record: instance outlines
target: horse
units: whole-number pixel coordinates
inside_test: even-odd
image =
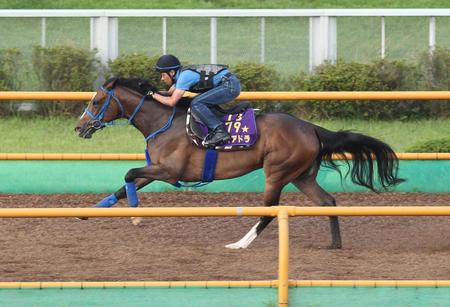
[[[214,180],[219,180],[239,177],[257,169],[264,168],[265,184],[263,200],[265,206],[278,206],[283,186],[291,183],[316,204],[322,206],[336,206],[336,200],[319,185],[316,179],[321,164],[340,172],[338,164],[331,159],[332,155],[337,155],[349,165],[347,173],[354,183],[378,193],[390,189],[405,180],[398,177],[398,159],[392,148],[382,141],[370,136],[346,130],[342,130],[334,132],[286,113],[276,112],[267,112],[256,115],[256,124],[258,131],[258,139],[254,146],[244,150],[226,151],[218,151]],[[147,142],[146,147],[152,163],[143,167],[130,169],[125,176],[125,184],[110,196],[102,200],[100,207],[109,207],[121,199],[134,197],[137,207],[136,191],[156,180],[174,184],[180,181],[187,182],[196,182],[201,181],[205,149],[194,144],[187,134],[185,127],[188,108],[185,103],[178,103],[176,107],[168,107],[145,95],[150,90],[154,92],[158,90],[145,80],[112,77],[99,88],[81,116],[74,130],[81,138],[91,138],[94,133],[116,119],[125,118],[141,132]],[[225,246],[232,249],[247,248],[274,218],[263,215],[244,237],[236,242]],[[331,243],[328,247],[332,249],[342,248],[342,241],[338,217],[330,216]],[[135,187],[135,191],[127,189],[130,183]],[[351,164],[346,153],[351,155],[354,160]]]

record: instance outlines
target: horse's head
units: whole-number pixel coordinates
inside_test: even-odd
[[[91,138],[94,132],[105,127],[107,123],[118,118],[121,118],[124,114],[124,110],[121,102],[116,96],[114,92],[117,78],[112,78],[105,82],[105,84],[98,89],[96,93],[92,98],[79,120],[75,128],[75,130],[81,138]]]

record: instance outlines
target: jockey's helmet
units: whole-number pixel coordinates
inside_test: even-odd
[[[177,70],[181,68],[181,64],[179,60],[176,56],[168,54],[161,56],[158,60],[155,66],[155,70],[159,72],[167,72],[171,70]]]

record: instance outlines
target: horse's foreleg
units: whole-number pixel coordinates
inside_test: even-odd
[[[274,217],[265,216],[260,218],[259,222],[251,228],[249,232],[240,240],[234,243],[226,245],[225,248],[236,249],[247,248],[257,237],[267,226],[274,218]],[[264,194],[264,204],[267,206],[273,206],[278,205],[281,193],[282,188],[279,184],[275,185],[267,184],[266,182],[266,186]]]
[[[106,197],[96,204],[94,207],[99,208],[108,208],[114,206],[118,201],[127,197],[126,190],[124,185],[114,193]],[[135,181],[136,189],[139,190],[147,185],[153,181],[152,179],[142,178],[140,178]]]
[[[97,208],[109,208],[113,206],[120,200],[127,197],[125,189],[125,185],[120,188],[120,189],[104,198],[92,207]],[[152,179],[142,178],[140,178],[136,180],[136,189],[139,190],[147,185],[153,181]],[[133,219],[132,218],[133,224],[137,225],[140,221],[141,220]],[[88,217],[79,217],[76,219],[83,220],[88,220]]]
[[[143,178],[139,178],[135,180],[135,187],[136,191],[139,190],[154,181],[152,180],[154,179]],[[126,185],[123,185],[115,194],[118,200],[119,199],[127,198]],[[141,223],[142,219],[142,217],[131,217],[132,224],[136,226]],[[136,203],[136,208],[138,204],[139,203]],[[137,200],[137,195],[135,197]]]
[[[336,202],[334,198],[328,193],[321,188],[316,181],[314,177],[308,177],[304,178],[299,178],[291,182],[302,192],[316,204],[323,206],[336,206]],[[332,241],[331,245],[329,247],[332,249],[339,249],[342,247],[342,243],[340,230],[339,221],[337,216],[329,216]]]
[[[173,183],[177,182],[177,179],[173,178],[165,167],[161,165],[157,165],[153,164],[153,165],[147,167],[137,168],[130,169],[125,176],[125,186],[121,188],[118,192],[125,193],[125,195],[128,199],[129,205],[132,207],[136,207],[139,203],[139,201],[136,194],[135,194],[138,189],[155,180],[158,180]]]
[[[119,190],[122,193],[124,193],[128,200],[130,207],[138,207],[139,201],[136,191],[146,185],[155,180],[159,180],[172,182],[172,181],[176,182],[178,180],[172,179],[170,175],[166,168],[160,165],[152,165],[148,167],[130,169],[125,176],[126,185]],[[141,222],[142,218],[140,217],[132,217],[131,219],[133,224],[137,225]]]

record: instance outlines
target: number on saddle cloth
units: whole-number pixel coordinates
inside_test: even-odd
[[[238,106],[238,113],[228,113],[226,110],[220,109],[213,110],[219,117],[232,139],[226,143],[216,147],[215,149],[225,150],[249,148],[256,142],[258,136],[255,118],[255,109],[251,108],[248,108],[249,103]],[[199,119],[195,118],[189,108],[187,118],[186,127],[188,135],[191,137],[193,142],[198,146],[202,147],[202,140],[208,133],[208,127],[202,123]],[[237,108],[233,108],[234,111]]]

